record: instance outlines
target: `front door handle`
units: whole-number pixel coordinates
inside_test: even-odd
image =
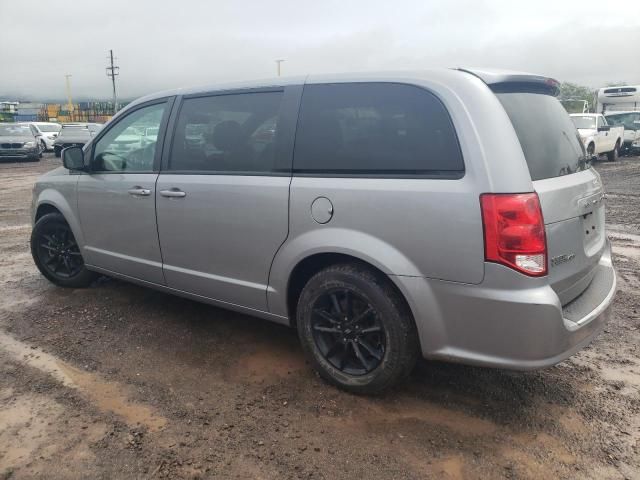
[[[133,196],[148,196],[152,193],[150,189],[146,189],[139,186],[132,187],[134,188],[128,190],[128,193]]]
[[[186,193],[176,188],[173,188],[169,190],[162,190],[159,192],[161,196],[169,198],[182,198],[186,196]]]

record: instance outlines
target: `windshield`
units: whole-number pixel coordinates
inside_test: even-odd
[[[42,132],[59,132],[61,128],[60,125],[54,124],[36,124],[37,128]]]
[[[587,161],[583,145],[569,116],[558,100],[554,96],[538,93],[496,93],[511,121],[519,140],[533,181],[537,180],[556,177],[577,172],[590,167]]]
[[[611,125],[622,126],[627,130],[640,130],[640,112],[630,112],[632,113],[606,115],[607,122]]]
[[[595,117],[585,116],[572,116],[570,117],[574,124],[576,128],[581,129],[596,129],[596,122]]]
[[[0,125],[0,136],[23,137],[33,137],[33,134],[30,129],[28,125],[7,124],[3,125]]]

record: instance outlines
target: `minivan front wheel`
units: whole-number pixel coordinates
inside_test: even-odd
[[[31,250],[34,261],[41,273],[54,284],[65,287],[79,288],[89,286],[97,275],[86,269],[79,247],[72,232],[63,215],[56,213],[49,213],[39,219],[33,229],[31,237]]]
[[[303,289],[298,302],[297,315],[298,332],[305,353],[321,376],[336,386],[355,393],[378,393],[406,378],[415,365],[419,350],[416,328],[411,315],[404,301],[384,276],[358,264],[342,264],[326,268],[312,277]]]

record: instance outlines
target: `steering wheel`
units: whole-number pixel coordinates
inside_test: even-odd
[[[128,159],[118,154],[108,151],[100,153],[96,159],[101,163],[102,168],[106,171],[118,171],[125,170],[126,166],[128,162]]]

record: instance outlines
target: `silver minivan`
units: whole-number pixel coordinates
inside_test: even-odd
[[[556,98],[558,82],[541,76],[486,70],[445,69],[419,72],[315,76],[171,91],[145,97],[122,109],[84,148],[73,147],[63,150],[63,166],[41,177],[34,188],[32,254],[42,274],[57,285],[76,288],[90,285],[100,273],[295,327],[309,361],[328,381],[352,392],[373,393],[389,387],[408,375],[419,356],[493,367],[526,370],[554,365],[584,347],[603,329],[617,284],[606,232],[601,178],[590,165],[573,123]]]

